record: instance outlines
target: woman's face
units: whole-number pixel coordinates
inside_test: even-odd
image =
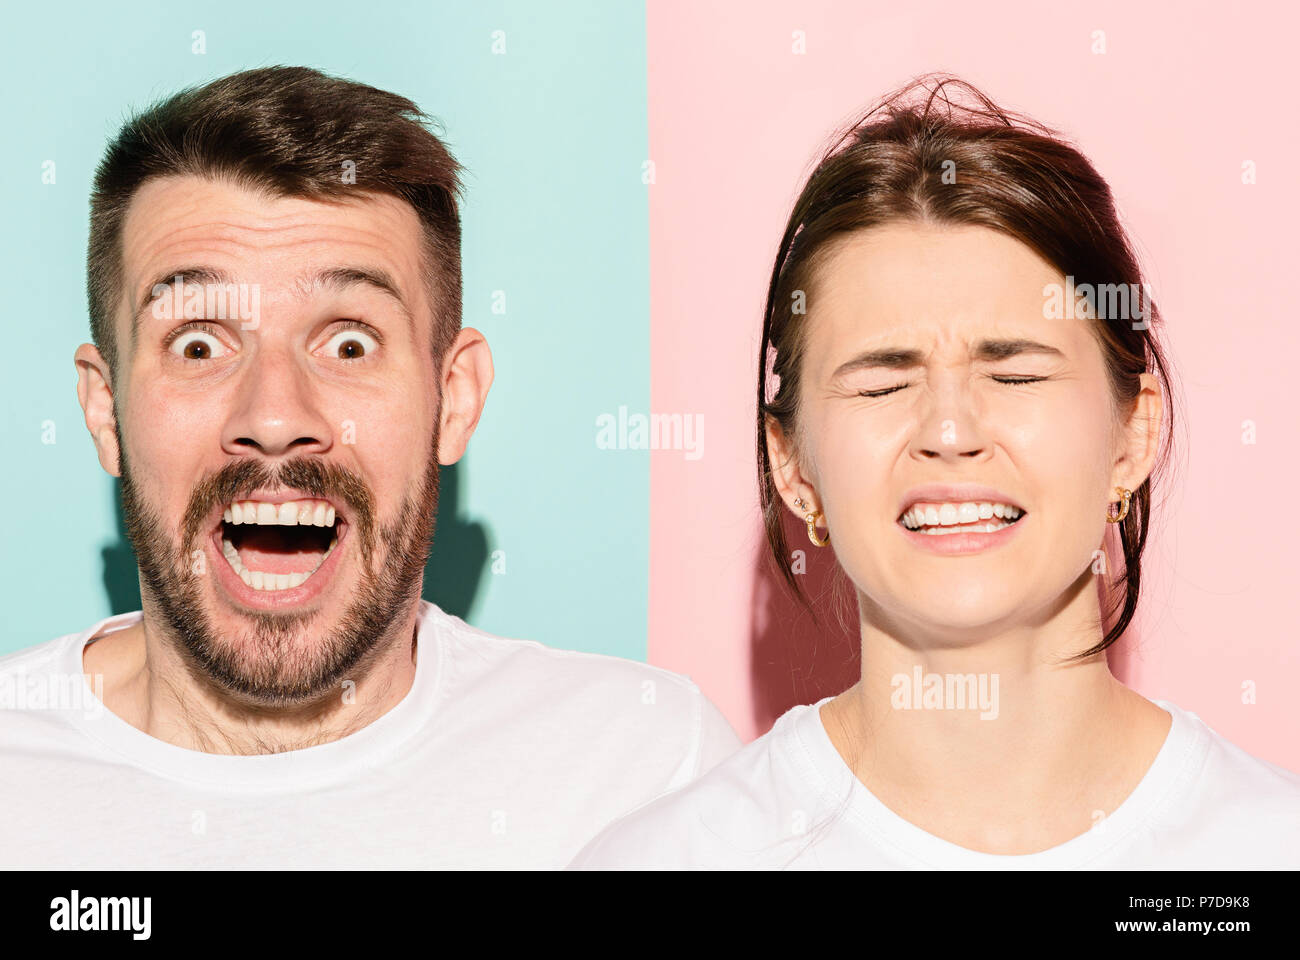
[[[1089,577],[1116,484],[1135,489],[1150,471],[1159,419],[1159,386],[1146,374],[1136,431],[1116,417],[1101,351],[1080,308],[1063,319],[1047,319],[1045,287],[1064,288],[1066,279],[1027,246],[990,228],[897,224],[873,228],[840,242],[819,270],[807,297],[807,343],[801,372],[800,457],[778,482],[788,505],[800,496],[822,512],[838,559],[875,614],[920,635],[930,630],[947,642],[974,641],[990,630],[1041,622],[1081,578]],[[1024,511],[1016,522],[996,533],[929,534],[912,530],[900,518],[918,495],[934,529],[1006,523],[981,505],[1003,502]],[[984,491],[918,491],[933,484],[983,486]],[[782,464],[788,448],[776,437],[773,463]]]

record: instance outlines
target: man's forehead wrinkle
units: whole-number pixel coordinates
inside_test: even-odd
[[[171,184],[156,188],[130,209],[124,232],[127,282],[124,296],[129,316],[142,286],[172,269],[207,267],[227,276],[229,282],[261,283],[263,305],[295,299],[319,289],[312,282],[318,274],[353,267],[387,277],[400,295],[408,321],[432,308],[427,290],[425,236],[417,214],[402,200],[384,196],[361,196],[341,203],[292,198],[269,199],[252,193],[216,189],[210,184]]]
[[[139,240],[142,258],[156,258],[175,255],[177,248],[210,247],[233,251],[242,248],[251,248],[258,251],[271,247],[286,247],[325,243],[337,244],[341,241],[380,251],[390,251],[392,247],[390,236],[382,227],[358,224],[354,221],[337,224],[324,223],[317,221],[253,225],[225,220],[212,220],[200,223],[178,224],[174,221],[162,222]]]
[[[216,258],[222,261],[250,256],[264,258],[268,255],[287,255],[319,245],[330,247],[321,258],[322,267],[296,273],[291,285],[294,290],[310,293],[319,274],[344,263],[373,264],[394,278],[394,285],[401,289],[409,285],[402,278],[411,278],[418,282],[422,274],[418,263],[411,263],[409,257],[395,254],[394,245],[379,232],[366,231],[366,236],[341,238],[337,229],[330,229],[327,236],[284,236],[284,231],[275,231],[282,236],[279,242],[250,244],[236,236],[218,237],[200,228],[201,236],[194,236],[195,230],[185,230],[164,234],[156,245],[140,251],[140,265],[131,271],[148,275],[139,277],[137,283],[141,283],[171,264],[200,263]],[[232,276],[232,280],[265,282],[257,278]],[[345,250],[340,249],[340,239],[346,239]],[[158,264],[155,270],[146,270],[148,264]]]
[[[247,244],[246,238],[258,238],[257,247],[265,247],[264,237],[284,236],[287,242],[309,242],[313,239],[338,241],[343,233],[351,242],[390,252],[393,236],[404,227],[413,227],[413,239],[423,239],[415,212],[394,198],[379,197],[328,203],[290,197],[250,204],[242,192],[221,191],[216,198],[210,185],[184,188],[174,183],[143,198],[143,204],[134,204],[128,214],[127,235],[137,234],[140,246],[150,255],[165,252],[171,243],[182,244],[199,236],[203,239]]]

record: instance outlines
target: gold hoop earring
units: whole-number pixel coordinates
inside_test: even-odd
[[[818,547],[823,547],[829,544],[830,540],[829,531],[824,540],[818,538],[816,528],[816,520],[822,515],[820,511],[806,513],[805,520],[808,536],[811,542]]]
[[[1132,492],[1124,488],[1117,487],[1113,489],[1120,496],[1122,501],[1118,515],[1113,517],[1110,516],[1109,503],[1107,507],[1107,521],[1111,523],[1117,523],[1123,521],[1127,515],[1129,509]]]

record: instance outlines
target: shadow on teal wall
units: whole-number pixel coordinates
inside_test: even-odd
[[[458,508],[461,500],[461,463],[441,468],[441,475],[438,515],[431,556],[425,567],[423,598],[436,604],[445,611],[463,619],[468,618],[487,570],[489,532],[485,524],[466,521]]]
[[[120,481],[113,481],[111,509],[114,513],[117,539],[101,549],[103,567],[102,580],[111,611],[113,615],[142,609],[135,556],[128,540],[124,516],[121,508]]]

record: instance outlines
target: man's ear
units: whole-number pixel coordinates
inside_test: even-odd
[[[452,465],[462,457],[484,407],[487,395],[494,379],[494,368],[490,350],[485,337],[474,328],[463,328],[445,357],[442,367],[442,407],[440,414],[438,461],[441,465]]]
[[[821,506],[813,483],[801,470],[792,440],[785,432],[775,418],[769,415],[764,419],[769,463],[775,487],[787,507],[801,520],[810,512],[821,511]],[[802,509],[795,505],[796,499],[802,499],[808,507]]]
[[[1140,375],[1141,387],[1127,422],[1123,426],[1120,454],[1112,471],[1112,485],[1135,490],[1150,476],[1158,450],[1163,414],[1163,398],[1159,382],[1153,374],[1144,373]]]
[[[120,451],[117,439],[110,370],[98,349],[92,344],[84,343],[75,351],[74,360],[78,373],[78,398],[83,411],[86,426],[96,447],[101,465],[106,472],[115,477],[120,476]]]

